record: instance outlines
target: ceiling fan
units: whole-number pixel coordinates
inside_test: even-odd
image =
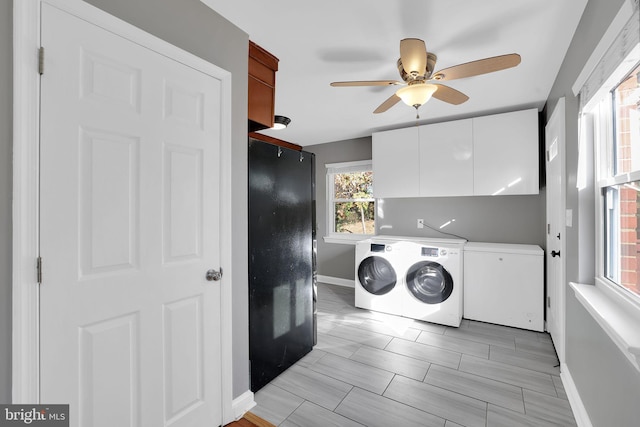
[[[426,50],[426,46],[424,40],[413,38],[407,38],[400,41],[400,57],[397,62],[397,67],[403,82],[391,80],[357,81],[334,82],[329,85],[336,87],[404,85],[373,111],[377,114],[385,112],[401,100],[410,106],[418,108],[429,100],[432,96],[442,101],[456,105],[466,102],[469,98],[464,93],[438,82],[474,76],[502,70],[517,66],[521,61],[520,55],[514,53],[482,59],[461,64],[438,71],[434,73],[434,69],[437,59],[436,55]]]

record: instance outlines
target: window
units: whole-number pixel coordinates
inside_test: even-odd
[[[611,92],[611,99],[603,102],[600,109],[599,123],[607,120],[607,109],[611,114],[611,126],[604,125],[605,132],[601,132],[598,141],[601,164],[598,185],[601,192],[601,205],[604,225],[602,230],[603,258],[603,276],[637,297],[640,295],[640,203],[640,66],[636,66]]]
[[[356,241],[375,234],[375,200],[373,196],[373,175],[370,160],[364,161],[331,164],[327,164],[327,237],[339,240]]]
[[[579,87],[581,118],[579,145],[578,182],[579,198],[585,207],[589,202],[589,196],[580,194],[593,182],[595,201],[595,285],[570,283],[577,299],[635,368],[640,372],[640,357],[638,335],[640,327],[640,292],[638,287],[640,266],[640,204],[640,92],[638,80],[640,69],[640,16],[629,2],[625,2],[589,59],[573,87],[574,95]],[[593,170],[589,165],[587,148],[593,142]],[[585,239],[580,245],[587,245],[591,238],[583,232]],[[587,179],[593,171],[593,179]]]

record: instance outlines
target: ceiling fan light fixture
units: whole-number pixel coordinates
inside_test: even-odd
[[[274,124],[272,128],[271,129],[275,130],[279,130],[284,129],[290,124],[291,120],[290,118],[283,116],[279,115],[275,115],[274,118]]]
[[[437,85],[422,83],[424,84],[415,84],[403,87],[396,92],[396,95],[401,98],[402,101],[409,106],[418,107],[426,103],[437,89]]]

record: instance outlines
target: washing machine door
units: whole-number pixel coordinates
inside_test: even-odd
[[[412,265],[408,270],[406,276],[406,282],[409,293],[419,300],[427,304],[438,304],[448,299],[452,292],[454,285],[452,277],[448,271],[439,263],[431,261],[421,261]]]
[[[374,295],[384,295],[391,291],[395,286],[397,282],[397,278],[396,271],[388,260],[379,256],[370,256],[362,260],[358,268],[358,277],[360,285],[368,292]]]

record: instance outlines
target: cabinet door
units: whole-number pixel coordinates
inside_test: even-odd
[[[472,252],[466,251],[464,255],[464,317],[468,319],[532,330],[542,331],[544,327],[544,300],[543,257],[530,255],[486,252]]]
[[[275,88],[254,77],[249,74],[248,81],[248,119],[252,122],[250,131],[256,131],[273,127],[274,115],[274,110]]]
[[[472,119],[454,121],[422,126],[419,129],[420,196],[466,196],[473,195],[473,154]]]
[[[374,180],[374,197],[379,198],[408,197],[419,197],[419,159],[418,136],[418,126],[384,132],[374,133],[372,137],[372,165]]]
[[[275,76],[278,69],[278,59],[274,56],[253,42],[249,41],[248,75],[248,108],[249,130],[254,131],[265,129],[273,127],[274,121],[275,81]]]
[[[516,112],[473,118],[474,168],[474,195],[530,194],[538,194],[539,185],[538,176],[538,114],[537,109],[531,109]]]

